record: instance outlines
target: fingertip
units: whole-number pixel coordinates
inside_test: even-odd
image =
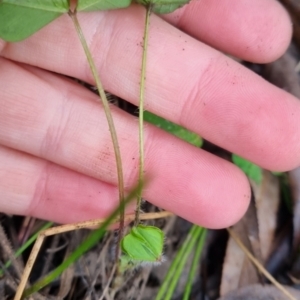
[[[157,141],[154,153],[148,152],[148,157],[152,155],[160,160],[155,163],[148,164],[148,172],[150,172],[151,166],[155,166],[155,173],[160,175],[153,178],[150,188],[145,191],[146,199],[155,204],[197,225],[214,229],[227,227],[237,222],[245,213],[249,204],[251,193],[249,182],[246,176],[241,170],[231,163],[200,149],[195,148],[185,144],[181,141],[177,141],[176,152],[174,148],[175,141],[167,143],[166,138],[164,139],[166,143],[164,147],[161,142]]]
[[[278,1],[269,0],[261,1],[261,9],[258,11],[260,15],[252,16],[253,32],[257,31],[257,35],[249,36],[249,51],[246,51],[244,59],[247,60],[258,63],[268,63],[274,61],[283,55],[291,42],[292,34],[292,22],[288,13]],[[261,19],[257,23],[256,19]]]
[[[199,225],[212,229],[219,229],[231,226],[239,221],[243,217],[247,210],[251,199],[251,190],[248,178],[246,176],[239,168],[231,164],[230,165],[230,169],[224,175],[222,179],[214,183],[215,194],[211,199],[207,198],[205,214],[202,215],[202,219],[198,221]]]
[[[165,19],[199,40],[223,52],[242,59],[248,61],[259,63],[267,63],[275,60],[281,56],[285,51],[290,43],[292,35],[292,22],[287,12],[278,1],[270,0],[237,0],[239,1],[225,0],[221,1],[215,0],[207,1],[192,1],[189,5],[185,6],[178,12],[172,14],[165,17]]]

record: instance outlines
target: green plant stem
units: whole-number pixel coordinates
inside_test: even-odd
[[[173,293],[175,289],[185,263],[201,233],[204,229],[196,225],[193,225],[187,237],[178,252],[170,267],[162,285],[155,299],[158,300],[163,300],[161,299],[167,300],[172,298]]]
[[[139,182],[144,182],[144,108],[145,90],[146,70],[147,54],[148,46],[149,28],[151,11],[152,5],[148,4],[146,8],[146,14],[144,30],[143,46],[142,65],[141,73],[140,88],[139,112]],[[142,198],[142,192],[137,195],[136,215],[135,220],[135,226],[139,225],[139,220],[140,210]]]
[[[186,251],[183,252],[181,257],[183,258],[179,261],[179,262],[174,275],[170,283],[169,289],[168,289],[164,299],[167,300],[171,300],[176,287],[178,281],[182,273],[182,271],[185,265],[187,260],[193,249],[195,244],[199,237],[203,229],[197,226],[195,224],[196,228],[192,237],[191,241],[186,248]]]
[[[102,84],[99,77],[95,64],[83,33],[77,18],[76,12],[69,11],[69,15],[74,23],[78,36],[82,45],[90,67],[92,73],[98,90],[101,98],[109,128],[113,145],[115,156],[116,163],[117,167],[118,181],[118,186],[120,207],[124,207],[124,205],[121,205],[124,200],[124,184],[122,163],[120,150],[116,131],[114,123],[108,101]],[[116,253],[116,261],[119,256],[119,248],[120,242],[123,236],[124,226],[124,216],[125,212],[123,208],[120,211],[120,224],[118,240],[118,245]]]
[[[199,240],[196,247],[192,264],[189,274],[186,286],[185,287],[183,298],[183,300],[189,300],[196,272],[200,262],[201,255],[205,240],[207,231],[205,228],[201,233],[200,236]]]

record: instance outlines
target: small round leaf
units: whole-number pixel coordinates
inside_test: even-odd
[[[131,260],[135,261],[156,262],[160,262],[162,259],[163,246],[164,238],[164,234],[158,227],[150,226],[139,225],[132,228],[131,232],[122,239],[121,246],[122,250]]]

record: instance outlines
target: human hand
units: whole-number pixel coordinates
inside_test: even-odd
[[[181,30],[153,15],[151,19],[146,88],[146,109],[193,130],[209,141],[240,155],[268,169],[287,170],[300,164],[300,104],[296,98],[270,84],[214,48],[249,61],[264,63],[278,58],[285,50],[291,38],[291,23],[286,13],[275,0],[208,0],[196,1],[164,18]],[[29,215],[64,223],[104,217],[118,204],[117,177],[113,150],[105,116],[96,96],[77,84],[59,75],[65,74],[93,84],[93,79],[69,16],[63,16],[23,42],[10,44],[0,41],[0,160],[0,211],[12,214]],[[145,169],[151,180],[144,192],[144,198],[199,225],[215,228],[228,226],[236,222],[246,210],[250,197],[250,189],[247,179],[237,167],[213,155],[185,143],[148,124],[145,128]],[[79,18],[106,90],[137,105],[138,101],[144,17],[143,7],[133,6],[124,10],[80,14]],[[138,148],[138,125],[136,119],[113,106],[113,113],[121,149],[126,187],[130,189],[137,180]]]

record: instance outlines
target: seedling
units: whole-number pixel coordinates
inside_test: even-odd
[[[131,232],[122,239],[121,245],[121,249],[132,262],[149,262],[158,263],[162,262],[163,243],[164,237],[163,233],[158,227],[150,226],[139,225],[132,228]],[[131,246],[134,245],[134,247]]]
[[[124,254],[123,259],[132,261],[151,262],[158,262],[162,260],[163,243],[164,237],[162,231],[156,227],[140,225],[140,208],[142,196],[142,190],[138,190],[137,202],[134,226],[129,234],[123,238],[124,218],[124,188],[122,164],[117,135],[106,96],[92,57],[77,19],[77,12],[84,11],[106,10],[123,8],[127,7],[131,4],[131,0],[80,0],[76,1],[66,0],[47,0],[43,1],[33,0],[2,0],[0,3],[0,38],[10,42],[15,42],[26,38],[57,18],[63,14],[68,13],[74,23],[78,36],[83,47],[101,99],[109,127],[114,148],[115,156],[117,167],[120,208],[119,244],[121,244]],[[137,0],[134,2],[144,5],[147,9],[145,21],[145,25],[140,92],[139,115],[139,150],[140,154],[139,165],[139,185],[144,181],[144,156],[143,125],[144,97],[147,51],[147,44],[151,11],[158,14],[163,14],[172,12],[183,5],[189,2],[189,0]],[[21,283],[15,299],[20,299],[32,266],[32,260],[29,259],[25,269]],[[88,222],[83,225],[88,228],[95,223]],[[78,224],[68,226],[70,228],[78,228]],[[116,253],[116,259],[119,259],[119,249]],[[43,235],[48,235],[45,231]],[[83,228],[82,223],[79,227]],[[50,229],[52,233],[54,229]]]

